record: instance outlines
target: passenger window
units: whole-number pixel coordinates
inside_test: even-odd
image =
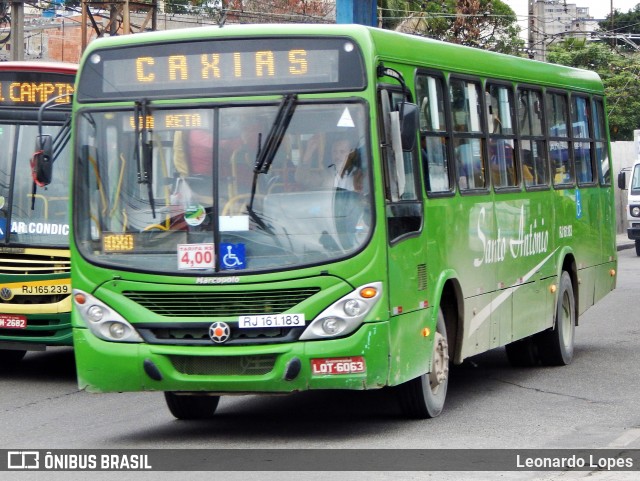
[[[568,102],[565,94],[548,92],[546,96],[546,116],[548,123],[548,133],[550,138],[549,145],[550,159],[552,168],[554,185],[565,187],[573,186],[575,178],[569,142],[569,133],[567,129],[568,119]]]
[[[592,161],[591,146],[590,106],[587,97],[575,96],[572,96],[571,109],[572,133],[575,140],[574,145],[574,157],[576,176],[579,184],[592,183],[595,181]]]
[[[481,88],[479,82],[460,79],[452,79],[450,83],[450,95],[452,107],[454,134],[453,144],[456,163],[459,188],[463,191],[470,190],[485,189],[487,185],[486,173],[486,164],[483,145],[481,114]]]
[[[513,116],[514,112],[512,91],[508,86],[494,85],[489,85],[486,92],[488,125],[490,137],[489,142],[489,162],[492,181],[495,188],[513,187],[519,185],[517,174]]]
[[[546,141],[543,128],[543,104],[541,91],[524,88],[520,88],[518,92],[517,112],[518,126],[521,138],[522,177],[526,187],[538,187],[548,185],[549,180]]]
[[[431,192],[447,192],[451,190],[449,152],[448,146],[450,139],[446,126],[445,113],[445,92],[442,78],[429,75],[418,75],[416,85],[417,98],[420,111],[420,140],[422,164],[425,177],[426,191]]]

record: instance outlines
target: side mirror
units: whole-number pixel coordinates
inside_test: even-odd
[[[402,151],[411,151],[415,149],[416,137],[418,129],[419,119],[419,110],[417,105],[412,103],[405,102],[399,107],[402,114],[401,123],[401,135]]]
[[[618,187],[623,190],[626,190],[626,173],[623,169],[623,171],[620,171],[618,175]]]
[[[50,184],[52,179],[53,164],[52,159],[53,154],[52,139],[51,135],[41,135],[36,138],[36,151],[33,156],[32,161],[32,171],[35,182],[42,186]]]

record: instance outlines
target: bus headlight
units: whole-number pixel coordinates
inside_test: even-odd
[[[309,324],[301,336],[299,340],[307,340],[328,339],[349,334],[357,329],[363,322],[367,315],[382,296],[382,282],[375,282],[360,287],[337,301],[322,312]]]
[[[631,207],[631,215],[634,217],[640,217],[640,206],[635,206]]]
[[[143,342],[143,340],[131,325],[121,315],[93,296],[75,288],[73,294],[74,305],[85,324],[94,335],[99,338],[107,341],[124,342]]]

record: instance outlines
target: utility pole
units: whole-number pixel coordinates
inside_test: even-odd
[[[24,1],[17,1],[11,0],[11,25],[10,29],[11,33],[11,60],[18,61],[24,60]]]
[[[97,37],[123,35],[151,30],[152,31],[157,30],[157,0],[143,0],[139,1],[121,0],[102,1],[96,0],[82,0],[82,43],[81,47],[83,52],[89,42],[89,34],[88,25],[94,31]],[[109,11],[110,16],[106,25],[99,24],[92,13],[91,9],[101,9]],[[130,11],[146,14],[140,25],[132,25],[130,19]]]
[[[535,24],[534,13],[534,0],[528,0],[528,19],[527,17],[528,25],[528,58],[534,58],[535,54],[534,53],[535,48],[534,35],[534,28]]]

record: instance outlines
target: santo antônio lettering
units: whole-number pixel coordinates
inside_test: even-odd
[[[194,80],[193,75],[197,76],[197,80],[208,80],[238,78],[267,78],[285,75],[294,76],[302,76],[308,73],[309,69],[307,50],[303,49],[292,49],[287,51],[266,50],[251,52],[205,53],[198,55],[172,55],[161,60],[151,56],[142,56],[135,59],[135,66],[136,80],[141,83],[152,83],[160,77],[166,80],[175,82]]]

